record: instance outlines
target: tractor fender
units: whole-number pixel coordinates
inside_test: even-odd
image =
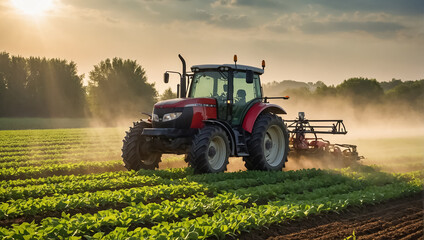
[[[222,121],[211,119],[207,120],[204,120],[205,125],[217,125],[221,127],[227,134],[229,138],[230,144],[230,150],[231,154],[229,155],[234,156],[235,154],[235,135],[231,127],[228,123]]]
[[[268,103],[267,103],[260,102],[255,104],[249,109],[244,118],[242,128],[246,131],[250,133],[251,133],[255,122],[258,116],[262,113],[268,113],[266,112],[277,114],[287,114],[285,110],[281,107],[277,105]]]

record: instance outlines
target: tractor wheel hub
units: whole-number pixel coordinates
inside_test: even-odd
[[[216,155],[216,150],[214,146],[211,146],[208,151],[208,155],[211,159],[212,158]]]
[[[268,139],[265,143],[265,146],[266,150],[270,150],[272,147],[272,141]]]

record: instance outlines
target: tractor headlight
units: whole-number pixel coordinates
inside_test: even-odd
[[[158,115],[153,113],[152,116],[152,120],[156,122],[160,121],[159,120],[159,119]]]
[[[182,113],[183,112],[176,112],[174,113],[170,113],[164,114],[163,119],[162,117],[163,122],[170,121],[175,119],[179,117]]]

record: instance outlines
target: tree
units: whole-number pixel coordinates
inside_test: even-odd
[[[314,92],[316,96],[320,97],[337,96],[337,89],[333,85],[329,86],[326,86],[324,83],[316,88],[315,92]]]
[[[165,90],[164,93],[160,96],[160,100],[164,100],[177,98],[177,94],[173,92],[171,88],[169,88]]]
[[[381,87],[382,87],[385,92],[392,89],[397,86],[401,84],[402,84],[402,80],[393,78],[392,79],[390,82],[380,82]]]
[[[424,80],[419,80],[415,81],[409,81],[403,82],[387,92],[386,95],[386,100],[391,103],[394,101],[402,101],[420,110],[424,110]]]
[[[8,76],[10,73],[10,61],[9,54],[5,52],[1,52],[0,55],[0,117],[6,115],[6,111],[7,103],[6,105],[7,85],[7,80]]]
[[[385,94],[382,88],[376,80],[377,79],[359,78],[351,78],[343,81],[343,83],[337,86],[337,90],[338,94],[344,97],[351,97],[355,101],[364,102],[362,103],[379,100]]]
[[[68,63],[66,60],[54,59],[50,59],[35,57],[25,58],[17,56],[10,56],[6,53],[0,53],[0,116],[15,117],[83,117],[86,104],[86,95],[85,90],[82,84],[83,75],[79,76],[77,74],[76,64],[72,62]]]
[[[65,60],[56,59],[36,58],[31,57],[27,60],[28,70],[28,77],[27,88],[29,100],[28,103],[31,104],[32,115],[36,116],[51,117],[80,117],[85,115],[84,109],[86,105],[85,94],[85,90],[82,84],[83,79],[83,75],[78,76],[76,65],[73,61],[69,63]]]
[[[27,63],[25,58],[17,56],[12,56],[10,62],[9,75],[7,79],[7,86],[6,103],[8,107],[8,115],[13,116],[21,116],[26,114],[30,108],[28,105],[27,93],[26,89],[27,81]]]
[[[94,70],[90,71],[90,79],[88,89],[88,95],[91,110],[95,117],[99,117],[107,123],[113,123],[119,118],[135,118],[139,116],[141,112],[151,112],[152,106],[156,102],[157,92],[153,84],[147,83],[147,78],[144,70],[135,60],[124,60],[120,58],[114,58],[113,60],[107,59],[94,66]]]

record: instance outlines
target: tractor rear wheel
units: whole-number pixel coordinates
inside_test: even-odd
[[[273,114],[265,113],[258,117],[254,125],[251,137],[248,141],[247,144],[250,156],[242,158],[244,159],[246,168],[250,170],[277,171],[281,171],[285,164],[289,150],[288,141],[288,133],[281,118]]]
[[[212,173],[223,172],[226,170],[230,153],[229,141],[227,136],[225,132],[221,127],[212,125],[207,125],[199,131],[193,140],[192,145],[187,158],[191,167],[193,167],[196,173]]]
[[[149,152],[149,143],[145,141],[147,140],[141,135],[144,128],[150,127],[149,123],[141,122],[135,122],[127,133],[123,141],[122,156],[125,166],[128,170],[132,170],[149,169],[153,170],[158,167],[158,165],[161,160],[161,153]]]

